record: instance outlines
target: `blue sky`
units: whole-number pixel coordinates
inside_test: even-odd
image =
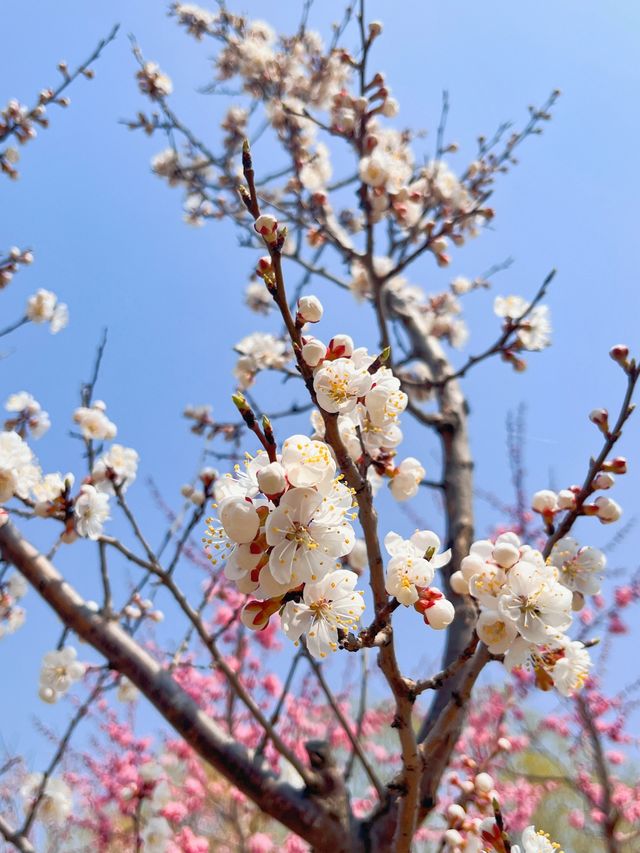
[[[121,33],[96,66],[96,79],[73,84],[70,110],[51,110],[51,128],[23,150],[20,182],[0,184],[0,246],[32,246],[37,261],[2,294],[2,326],[21,315],[26,297],[41,286],[55,291],[70,305],[71,326],[53,339],[43,327],[21,328],[3,348],[1,395],[28,388],[51,414],[54,428],[36,447],[44,469],[82,471],[77,443],[67,436],[81,380],[87,377],[102,327],[109,327],[109,342],[98,391],[119,428],[119,440],[141,451],[141,472],[131,500],[153,539],[163,527],[143,480],[152,475],[166,498],[177,506],[179,488],[197,469],[200,444],[187,430],[180,414],[186,403],[212,402],[220,419],[230,416],[232,345],[252,329],[276,330],[276,319],[257,319],[241,307],[242,292],[255,257],[239,247],[233,228],[224,222],[193,230],[181,222],[180,195],[150,174],[149,159],[164,143],[130,132],[118,122],[146,105],[136,87],[127,33],[134,32],[148,58],[157,60],[174,81],[173,108],[213,144],[219,137],[218,125],[225,102],[196,92],[209,78],[211,45],[194,43],[165,16],[166,4],[150,0],[110,2],[22,0],[3,9],[4,40],[0,58],[0,104],[13,96],[29,104],[41,87],[56,81],[55,64],[63,57],[73,67],[118,20]],[[522,164],[500,182],[493,201],[497,214],[492,231],[455,254],[447,271],[424,260],[410,276],[429,291],[441,290],[454,275],[474,276],[511,255],[516,263],[496,279],[493,293],[472,295],[465,304],[471,335],[467,351],[476,353],[495,338],[498,326],[491,309],[494,293],[532,295],[551,266],[559,269],[549,296],[554,328],[554,347],[530,358],[527,373],[518,376],[500,361],[480,366],[467,381],[478,486],[510,499],[504,419],[521,402],[528,404],[528,490],[580,481],[599,437],[586,415],[594,407],[618,405],[623,377],[606,355],[611,344],[622,342],[638,347],[637,224],[640,66],[636,62],[640,6],[626,2],[564,2],[459,4],[370,1],[370,14],[386,25],[371,62],[385,72],[401,107],[400,122],[428,129],[424,150],[432,153],[443,88],[452,101],[447,135],[461,146],[450,166],[463,171],[479,133],[491,133],[504,119],[526,122],[528,103],[541,103],[555,86],[564,93],[542,139],[531,139],[520,152]],[[10,673],[12,703],[0,711],[1,735],[10,751],[23,750],[37,763],[49,750],[31,726],[25,708],[57,726],[64,709],[39,707],[34,700],[40,657],[57,640],[56,622],[30,593],[28,624],[19,634],[0,642],[0,666]],[[325,335],[344,330],[372,348],[376,343],[369,311],[318,287],[327,307]],[[619,451],[632,458],[631,473],[620,480],[614,492],[629,519],[635,512],[639,482],[634,462],[640,455],[637,424],[633,420]],[[94,588],[93,550],[82,544],[64,554],[61,565],[84,592]],[[251,0],[238,8],[280,27],[295,27],[302,3],[290,0],[269,6]],[[418,432],[408,428],[406,452],[420,455],[435,476],[436,444],[431,439],[418,447]],[[613,566],[637,567],[637,536],[635,529],[610,558]],[[331,0],[312,9],[311,25],[321,28],[341,14],[342,4]],[[584,521],[577,533],[592,545],[603,545],[615,531]],[[383,521],[408,534],[414,525],[394,507],[384,503]],[[440,519],[431,501],[423,494],[411,507],[437,528]],[[500,520],[495,512],[478,502],[478,533]],[[631,680],[627,666],[613,664],[610,682],[621,686]],[[282,407],[290,392],[272,384],[265,386]],[[43,545],[50,541],[51,531],[33,534]],[[260,154],[266,170],[271,152],[267,147]]]

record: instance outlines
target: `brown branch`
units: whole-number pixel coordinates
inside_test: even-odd
[[[622,429],[636,407],[632,403],[632,399],[640,374],[640,366],[632,362],[627,371],[627,386],[624,398],[614,427],[607,432],[603,446],[598,456],[592,459],[585,479],[580,491],[576,496],[576,503],[574,508],[565,515],[562,521],[548,539],[543,550],[543,557],[548,558],[555,543],[568,534],[581,513],[583,505],[594,491],[593,484],[594,479],[601,470],[603,464],[622,434]]]
[[[63,578],[49,561],[24,539],[9,520],[0,529],[0,552],[3,558],[15,566],[68,627],[106,658],[112,668],[127,677],[146,697],[181,737],[204,759],[265,812],[313,845],[345,853],[351,849],[349,839],[337,821],[329,817],[321,802],[292,788],[264,772],[251,761],[245,750],[230,737],[186,694],[169,673],[123,630],[120,625],[89,609],[83,599]]]
[[[8,843],[12,844],[21,853],[36,853],[36,849],[32,845],[30,841],[25,837],[11,828],[11,827],[0,814],[0,835],[2,835]]]
[[[616,826],[621,816],[614,804],[613,795],[613,787],[600,735],[596,726],[586,698],[578,693],[575,699],[579,715],[587,733],[592,747],[596,774],[601,787],[602,799],[598,807],[604,814],[603,831],[603,839],[608,853],[620,853],[621,849],[616,834]]]
[[[354,733],[350,723],[344,715],[324,676],[321,665],[305,650],[305,655],[334,714],[348,738],[371,784],[375,789],[381,801],[386,800],[387,792],[374,771],[358,738]]]

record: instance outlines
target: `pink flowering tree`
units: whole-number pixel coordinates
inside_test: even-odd
[[[61,633],[44,647],[39,692],[43,703],[66,703],[69,723],[61,734],[42,726],[53,743],[49,765],[35,769],[19,754],[0,759],[0,834],[17,850],[270,851],[554,851],[548,832],[573,850],[632,851],[640,842],[640,788],[631,766],[633,691],[608,694],[600,676],[640,587],[631,577],[603,596],[606,554],[588,544],[594,525],[618,522],[622,509],[609,495],[628,464],[618,451],[640,371],[626,345],[612,346],[612,381],[621,393],[617,411],[594,410],[593,456],[564,489],[526,492],[519,431],[511,429],[510,454],[516,490],[514,505],[502,506],[500,526],[484,535],[474,530],[474,482],[464,385],[469,373],[487,359],[499,358],[517,372],[550,343],[550,317],[544,301],[554,272],[532,294],[495,296],[496,340],[481,352],[467,352],[463,303],[468,293],[489,288],[494,270],[476,279],[458,278],[429,296],[419,284],[430,264],[446,269],[457,247],[480,236],[495,214],[490,202],[495,184],[515,163],[515,151],[549,122],[557,91],[520,128],[480,139],[476,158],[455,173],[447,160],[457,147],[447,140],[448,99],[444,98],[434,159],[425,158],[419,133],[398,123],[398,105],[378,64],[382,24],[367,19],[363,2],[350,4],[326,40],[308,27],[309,2],[291,35],[277,35],[267,23],[175,1],[169,12],[186,34],[215,48],[213,88],[224,82],[234,89],[218,140],[202,140],[182,121],[170,78],[133,43],[137,83],[146,103],[128,126],[164,140],[152,171],[183,194],[184,218],[193,226],[231,220],[242,237],[253,273],[245,291],[248,309],[272,317],[272,333],[245,330],[229,390],[238,413],[234,421],[216,421],[209,405],[187,406],[184,417],[220,470],[207,466],[183,488],[181,504],[153,493],[167,532],[157,548],[139,520],[138,452],[116,441],[118,428],[97,396],[106,337],[73,416],[80,458],[59,460],[61,472],[43,473],[31,446],[51,425],[39,403],[27,392],[12,393],[0,442],[0,635],[29,629],[21,602],[30,586],[61,620]],[[46,125],[49,105],[67,105],[65,89],[91,69],[116,30],[74,71],[60,64],[61,84],[41,92],[33,108],[10,101],[0,118],[0,169],[17,179],[18,149]],[[368,351],[353,328],[327,329],[323,307],[337,287],[368,307],[378,346]],[[1,336],[30,321],[63,329],[68,311],[51,291],[39,290]],[[413,502],[415,517],[429,519],[423,503],[430,492],[441,508],[442,522],[392,528],[378,512],[384,501]],[[95,566],[80,591],[65,575],[65,552],[79,547]],[[0,288],[34,258],[30,250],[10,249],[0,259]],[[135,711],[143,701],[153,706],[166,723],[160,732],[140,732]],[[411,649],[436,647],[443,636],[440,671],[424,671]],[[432,478],[419,457],[430,444],[439,449],[440,471]],[[280,377],[277,406],[260,395],[266,372]],[[48,530],[50,552],[33,547],[30,527]],[[553,696],[549,712],[540,712],[539,691]],[[414,440],[403,440],[405,422],[415,421]]]

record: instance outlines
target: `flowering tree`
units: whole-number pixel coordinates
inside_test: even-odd
[[[495,342],[481,353],[454,356],[467,340],[461,304],[468,293],[490,287],[494,270],[474,280],[458,277],[442,292],[429,295],[407,278],[424,258],[446,268],[456,247],[479,235],[495,215],[489,203],[496,180],[515,163],[515,150],[548,122],[557,92],[518,130],[480,139],[476,158],[457,176],[444,159],[456,149],[446,141],[447,98],[443,103],[434,160],[420,160],[418,134],[397,127],[398,106],[375,62],[382,24],[366,19],[364,3],[349,5],[327,44],[307,24],[310,2],[293,36],[277,36],[266,23],[175,2],[169,12],[191,37],[216,43],[215,82],[232,81],[239,92],[222,122],[223,138],[216,147],[200,140],[170,107],[171,80],[133,44],[138,86],[152,105],[127,124],[169,144],[151,163],[156,174],[184,192],[185,219],[194,226],[225,218],[236,223],[256,268],[245,294],[250,310],[276,316],[277,333],[252,332],[238,342],[234,399],[238,420],[217,422],[209,405],[186,407],[185,416],[211,456],[234,465],[229,474],[206,467],[183,490],[184,504],[177,513],[155,495],[168,527],[160,547],[153,548],[128,497],[138,468],[138,452],[114,442],[118,430],[95,395],[106,338],[73,416],[87,472],[43,474],[29,445],[50,427],[48,416],[27,391],[11,394],[0,444],[0,635],[21,628],[25,614],[19,603],[30,584],[60,618],[63,635],[43,657],[39,694],[44,703],[69,702],[69,723],[43,772],[33,772],[19,756],[7,756],[0,777],[0,833],[21,851],[77,849],[173,851],[307,849],[345,851],[553,851],[558,845],[531,824],[536,813],[554,820],[552,834],[577,832],[613,852],[637,844],[640,788],[624,767],[629,757],[606,742],[627,744],[628,695],[606,696],[589,657],[598,624],[609,638],[624,628],[619,612],[640,595],[637,580],[616,588],[611,606],[600,594],[606,554],[573,538],[577,521],[616,523],[622,509],[607,493],[628,463],[616,453],[640,371],[623,344],[609,351],[623,385],[618,413],[593,410],[594,452],[578,485],[525,497],[517,434],[510,447],[519,499],[488,538],[475,538],[474,491],[464,380],[476,365],[495,356],[522,372],[526,355],[550,345],[550,316],[544,300],[553,272],[532,296],[496,296],[493,307],[500,323]],[[309,288],[341,288],[371,308],[380,346],[371,353],[343,330],[323,330],[323,303]],[[29,141],[50,103],[66,104],[62,91],[89,68],[116,31],[74,73],[61,64],[62,85],[44,90],[32,110],[12,101],[2,113],[0,140]],[[400,503],[433,492],[441,500],[445,528],[393,531],[377,517],[383,489]],[[404,453],[401,422],[409,418],[440,445],[441,473],[431,481],[420,459]],[[50,323],[52,333],[66,325],[67,310],[50,291],[40,290],[2,335],[29,321]],[[96,560],[92,591],[75,590],[63,573],[66,547],[86,547]],[[402,644],[427,646],[439,631],[445,634],[442,669],[434,674],[407,669]],[[142,695],[168,723],[158,742],[135,733],[132,707]],[[297,394],[263,410],[253,395],[266,370],[280,375]],[[537,690],[556,692],[561,710],[544,717],[521,706]],[[39,553],[24,530],[36,519],[55,533],[51,551]],[[505,686],[478,689],[475,682],[493,660],[510,673]],[[2,287],[33,254],[12,248],[0,262]],[[85,717],[93,722],[93,749],[76,750],[73,736]],[[2,171],[16,179],[17,150],[9,144],[0,153]],[[260,152],[269,133],[281,152],[271,172]],[[553,795],[561,790],[576,797],[564,815],[553,817]],[[334,670],[346,661],[346,683],[336,688]],[[134,572],[127,586],[115,575],[123,563]],[[380,669],[381,683],[370,686],[372,661]],[[118,514],[123,534],[110,529],[110,516]],[[158,624],[170,614],[171,638]]]

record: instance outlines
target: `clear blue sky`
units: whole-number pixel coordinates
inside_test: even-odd
[[[174,108],[204,136],[216,141],[223,102],[196,92],[208,80],[210,44],[196,45],[165,16],[166,4],[152,0],[87,3],[82,0],[23,0],[3,7],[3,48],[0,52],[0,104],[14,97],[30,104],[39,89],[57,80],[56,63],[63,57],[73,67],[118,20],[122,31],[96,66],[96,80],[73,85],[69,111],[51,110],[52,127],[23,150],[21,181],[0,183],[0,246],[33,246],[37,261],[2,294],[2,326],[19,316],[27,296],[41,286],[55,291],[70,305],[71,326],[54,339],[41,326],[22,329],[3,348],[1,396],[24,388],[32,392],[52,415],[53,429],[36,447],[45,469],[82,472],[77,443],[66,437],[81,380],[87,377],[101,328],[109,326],[109,344],[98,390],[119,428],[119,440],[141,452],[141,472],[131,501],[156,539],[162,529],[143,480],[151,474],[175,505],[179,487],[196,469],[200,446],[180,417],[185,403],[212,402],[219,417],[230,416],[232,345],[251,329],[276,329],[275,319],[256,319],[241,307],[242,293],[254,256],[239,248],[232,227],[224,223],[193,230],[181,222],[180,195],[150,174],[149,159],[164,143],[127,131],[118,121],[146,105],[136,88],[127,32],[134,32],[148,58],[157,60],[174,81]],[[426,261],[412,272],[412,279],[430,291],[442,289],[455,274],[474,276],[510,255],[516,264],[495,281],[495,293],[532,295],[551,266],[559,269],[549,297],[554,329],[554,348],[530,358],[528,372],[518,376],[500,362],[480,366],[468,382],[478,486],[510,498],[504,427],[506,412],[527,401],[529,432],[527,455],[530,490],[581,481],[589,454],[598,448],[598,435],[586,417],[591,408],[618,404],[623,379],[606,354],[611,343],[625,342],[638,349],[637,217],[640,67],[635,60],[640,30],[640,7],[625,0],[522,4],[498,0],[488,4],[371,0],[369,13],[385,22],[385,31],[374,56],[400,102],[402,122],[430,130],[424,146],[433,152],[442,89],[450,91],[449,136],[462,146],[451,166],[463,170],[479,133],[491,133],[504,118],[524,122],[528,103],[541,103],[555,86],[564,92],[544,137],[531,140],[521,152],[522,165],[500,182],[494,199],[497,216],[492,231],[455,254],[451,269],[442,272]],[[11,751],[24,749],[36,765],[49,751],[24,714],[33,709],[49,724],[59,721],[65,709],[43,707],[35,698],[40,657],[58,639],[54,620],[30,593],[26,628],[0,643],[0,669],[10,674],[11,703],[0,711],[1,736]],[[345,302],[327,293],[326,337],[339,329],[374,347],[373,327],[366,306],[344,313]],[[471,352],[478,351],[496,336],[491,293],[466,300]],[[637,422],[633,422],[620,450],[632,458],[631,473],[614,490],[629,518],[637,507],[639,446]],[[302,4],[297,0],[268,4],[245,0],[240,10],[293,30]],[[62,558],[72,580],[85,591],[93,589],[94,550],[81,544]],[[636,568],[638,535],[635,529],[612,557],[612,565]],[[342,2],[316,2],[310,25],[321,27],[341,14]],[[596,546],[608,541],[614,530],[583,522],[584,540]],[[433,451],[410,443],[418,434],[409,428],[406,452],[420,455],[436,476]],[[391,506],[384,513],[385,522],[408,534],[413,525]],[[436,527],[440,522],[427,496],[411,506]],[[501,519],[478,502],[479,534]],[[633,679],[625,663],[610,675],[621,686]]]

